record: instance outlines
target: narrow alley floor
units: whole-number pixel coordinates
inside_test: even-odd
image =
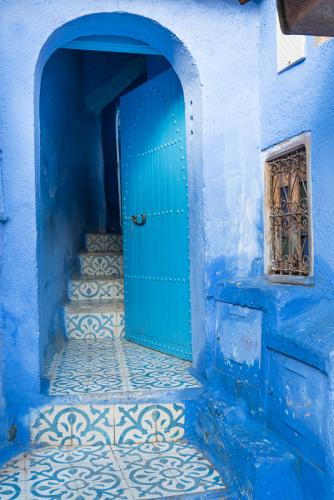
[[[69,340],[64,347],[53,359],[46,370],[50,381],[49,394],[54,395],[77,394],[84,393],[113,394],[125,392],[144,391],[159,391],[163,389],[183,389],[197,387],[201,385],[189,372],[190,363],[174,357],[141,346],[123,339],[86,340]]]
[[[191,443],[193,434],[193,405],[202,390],[201,384],[189,371],[191,363],[125,340],[123,266],[120,236],[88,234],[86,238],[87,252],[80,252],[81,274],[72,279],[69,288],[69,301],[64,308],[67,338],[64,345],[46,364],[45,378],[48,382],[45,397],[46,404],[31,409],[29,417],[30,435],[30,448],[7,463],[0,471],[0,499],[89,500],[183,498],[232,498],[228,472],[217,470],[197,445]]]
[[[180,496],[208,492],[217,494],[214,498],[227,498],[226,484],[208,460],[191,444],[184,442],[161,442],[132,445],[69,447],[44,447],[20,455],[8,463],[0,472],[0,499],[11,499],[30,500],[35,498],[77,500],[104,499],[149,499]]]

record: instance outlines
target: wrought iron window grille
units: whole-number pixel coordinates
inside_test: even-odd
[[[268,177],[269,211],[270,251],[269,274],[273,275],[306,277],[310,275],[310,237],[308,179],[308,172],[306,146],[302,145],[267,160]]]

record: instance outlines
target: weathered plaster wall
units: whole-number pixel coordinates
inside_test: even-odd
[[[8,357],[8,366],[14,367],[5,383],[9,392],[20,385],[17,364],[23,367],[22,379],[28,404],[38,390],[39,378],[37,357],[39,332],[37,304],[37,275],[36,248],[35,161],[39,162],[39,108],[38,97],[41,74],[45,63],[54,50],[74,37],[91,34],[111,34],[136,37],[154,46],[168,59],[180,77],[185,95],[188,138],[192,315],[194,364],[203,371],[205,362],[206,330],[205,300],[207,284],[223,274],[248,275],[262,252],[258,240],[260,187],[257,181],[258,167],[258,39],[259,29],[258,4],[253,2],[242,8],[233,0],[226,1],[217,8],[217,1],[171,0],[155,5],[153,14],[151,0],[137,2],[112,0],[88,2],[74,0],[45,2],[38,0],[29,6],[22,0],[14,4],[1,3],[1,86],[6,98],[1,104],[6,194],[12,219],[6,229],[7,242],[3,280],[3,303],[13,321],[13,340],[20,348]]]
[[[38,356],[39,323],[37,307],[35,189],[35,158],[38,166],[39,134],[38,90],[43,65],[54,50],[74,37],[92,34],[111,34],[136,37],[152,45],[164,54],[180,77],[185,92],[189,179],[192,316],[194,366],[201,375],[208,376],[210,390],[197,416],[199,434],[216,444],[219,453],[228,453],[245,485],[252,478],[257,498],[276,498],[280,476],[295,495],[294,470],[311,493],[329,497],[332,440],[330,429],[332,423],[329,388],[332,384],[332,332],[329,319],[333,290],[332,275],[334,252],[330,237],[332,224],[331,193],[333,54],[332,42],[315,48],[309,40],[306,61],[278,76],[275,70],[274,1],[253,1],[242,7],[237,1],[168,0],[156,4],[152,15],[152,0],[100,0],[36,1],[27,7],[25,0],[18,0],[13,6],[3,1],[0,35],[1,86],[6,97],[1,103],[5,190],[11,219],[4,228],[3,267],[0,296],[4,309],[4,348],[8,354],[5,367],[4,386],[14,408],[35,403],[39,389]],[[263,168],[260,151],[286,138],[310,129],[312,136],[313,217],[316,256],[314,287],[270,284],[263,278]],[[286,444],[265,429],[267,425],[308,460],[295,459]],[[277,469],[263,458],[264,442],[279,462]],[[275,406],[280,397],[282,401],[292,401],[291,409]],[[304,411],[309,400],[317,400],[308,417]],[[295,371],[297,376],[283,384],[287,373]],[[320,414],[322,431],[317,432]],[[298,441],[294,433],[305,436]],[[266,489],[260,489],[265,477]],[[281,393],[287,385],[288,393]]]
[[[84,231],[103,229],[105,213],[102,148],[100,133],[100,117],[90,114],[85,107],[83,86],[81,54],[79,52],[58,50],[47,62],[42,77],[40,99],[40,144],[41,148],[39,177],[37,183],[39,205],[38,210],[39,301],[40,307],[40,343],[41,361],[42,363],[49,345],[61,340],[63,333],[62,305],[67,298],[67,286],[74,258],[79,248]]]
[[[276,70],[276,14],[274,1],[261,2],[260,11],[261,24],[259,52],[260,127],[256,182],[260,195],[256,200],[249,200],[248,210],[253,221],[257,216],[258,249],[263,247],[263,181],[264,156],[267,149],[285,140],[306,132],[310,134],[311,147],[312,201],[312,220],[314,244],[314,278],[308,281],[308,286],[296,285],[282,285],[271,283],[264,276],[263,255],[261,249],[254,261],[253,272],[242,276],[236,271],[230,277],[224,272],[219,283],[211,289],[212,295],[209,334],[212,344],[208,351],[208,376],[214,390],[227,392],[222,400],[229,401],[230,408],[239,408],[240,414],[235,413],[232,427],[244,423],[247,413],[273,431],[300,454],[297,472],[302,488],[298,495],[309,498],[333,498],[333,492],[333,414],[332,410],[333,378],[333,284],[332,205],[330,192],[333,184],[332,164],[333,152],[333,77],[333,41],[317,47],[312,37],[306,40],[306,60],[280,74]],[[227,411],[219,404],[219,393],[215,392],[218,402],[210,402],[210,397],[203,403],[200,433],[211,435],[212,443],[216,443],[217,430],[212,422],[208,425],[213,412],[217,420],[225,420]],[[241,436],[239,449],[237,433],[220,429],[225,448],[232,458],[237,448],[240,457],[245,436]],[[236,212],[241,231],[246,231],[247,217],[242,218],[237,202]],[[256,464],[256,441],[250,441],[248,445]],[[265,465],[265,459],[254,473],[252,486],[256,489],[258,471]],[[266,474],[271,485],[278,481],[269,469]],[[227,160],[228,176],[224,190],[233,176]],[[233,229],[229,228],[227,241],[233,242]],[[241,182],[253,182],[243,172]],[[222,268],[228,260],[226,252],[222,257]],[[229,194],[239,201],[236,189]],[[241,149],[246,153],[246,145],[240,144]],[[257,428],[258,439],[262,432]],[[247,185],[246,193],[251,192]]]
[[[257,136],[258,132],[257,51],[259,25],[257,5],[253,3],[242,9],[232,0],[226,2],[217,9],[216,1],[197,2],[186,0],[182,2],[171,0],[155,6],[153,23],[146,19],[151,10],[151,2],[147,0],[135,3],[128,1],[65,2],[36,2],[28,8],[23,0],[13,4],[2,3],[1,79],[6,101],[2,103],[2,132],[6,170],[5,181],[14,219],[8,224],[7,239],[8,243],[3,284],[6,295],[4,302],[13,318],[13,337],[20,349],[8,358],[14,357],[12,374],[13,380],[5,380],[9,393],[19,380],[15,366],[18,362],[29,374],[21,379],[27,390],[27,403],[38,390],[39,377],[37,357],[39,329],[37,310],[35,192],[35,157],[38,165],[39,137],[39,122],[38,89],[43,66],[53,50],[74,37],[86,34],[117,34],[136,37],[158,48],[167,58],[180,76],[185,94],[188,136],[191,263],[193,343],[195,365],[203,371],[205,360],[205,273],[210,279],[216,279],[216,274],[227,273],[248,274],[261,251],[258,242],[257,229],[260,219],[257,209],[260,189],[257,182]],[[112,11],[129,12],[143,17],[132,17],[125,14],[94,17],[73,21],[81,16]],[[20,177],[13,174],[16,165],[20,165]],[[19,257],[23,259],[20,273],[16,261]],[[235,192],[242,192],[236,207]],[[209,268],[203,262],[217,262]],[[200,158],[203,145],[203,164]],[[238,223],[245,218],[248,224]],[[44,45],[54,31],[54,36]],[[242,179],[247,173],[247,183]],[[28,341],[29,349],[23,349]]]

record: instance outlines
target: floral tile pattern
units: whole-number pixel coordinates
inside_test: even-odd
[[[156,499],[173,496],[186,496],[194,493],[219,492],[219,498],[223,499],[227,493],[227,485],[209,461],[193,446],[187,443],[146,443],[138,445],[96,446],[61,448],[48,447],[31,451],[21,455],[7,464],[0,472],[0,498],[27,500],[38,499],[57,500],[124,499],[133,500],[141,498]]]
[[[124,307],[123,302],[116,301],[111,304],[104,305],[104,304],[93,306],[89,305],[85,307],[81,305],[68,305],[65,310],[65,315],[66,331],[68,338],[77,340],[88,339],[116,339],[124,336],[125,329],[124,326]]]
[[[140,445],[133,447],[119,445],[115,447],[115,452],[129,485],[132,489],[134,496],[138,498],[161,498],[170,496],[226,489],[226,487],[219,474],[205,457],[193,446],[182,443],[155,443]]]
[[[122,405],[116,406],[115,413],[115,443],[127,443],[129,444],[147,442],[156,442],[156,409],[154,404],[133,404],[131,405]]]
[[[86,235],[86,247],[88,252],[122,252],[122,236],[114,234],[104,233],[94,234],[90,233]]]
[[[82,275],[91,276],[110,276],[121,277],[123,274],[123,255],[120,253],[83,253],[79,255],[80,263],[80,267]]]
[[[64,347],[47,366],[46,373],[50,380],[49,393],[53,395],[99,393],[104,394],[108,393],[145,391],[151,391],[165,389],[181,389],[199,387],[200,383],[188,372],[190,366],[189,362],[134,344],[123,339],[79,340],[70,339]]]
[[[69,295],[71,300],[95,300],[99,301],[104,300],[111,300],[113,299],[124,300],[124,284],[121,278],[92,277],[90,278],[83,278],[73,279],[70,284]]]
[[[157,441],[161,442],[168,441],[176,441],[181,440],[184,436],[185,416],[184,405],[181,403],[172,403],[170,404],[156,405],[156,431]]]
[[[128,444],[163,441],[171,441],[183,438],[184,434],[185,414],[185,407],[183,403],[176,403],[172,404],[120,404],[108,405],[104,404],[47,406],[32,412],[30,424],[31,436],[31,442],[33,446],[81,446],[119,444]]]
[[[62,446],[85,445],[113,444],[115,440],[114,421],[114,414],[115,410],[113,405],[78,405],[72,406],[61,405],[57,406],[48,406],[32,412],[30,424],[31,442],[33,446]]]

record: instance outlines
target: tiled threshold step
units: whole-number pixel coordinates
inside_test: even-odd
[[[81,340],[108,339],[114,339],[124,337],[124,302],[119,300],[98,302],[94,300],[85,300],[68,303],[65,308],[66,332],[69,339]]]
[[[49,380],[48,394],[54,396],[89,396],[92,400],[96,397],[114,398],[119,395],[137,394],[138,397],[156,392],[160,394],[165,391],[201,389],[201,384],[189,373],[190,363],[186,361],[144,347],[120,338],[112,339],[108,338],[99,340],[68,340],[64,348],[59,351],[47,367],[46,375]]]
[[[155,442],[168,442],[180,440],[189,434],[189,423],[187,402],[178,402],[176,403],[155,403],[103,404],[47,405],[37,409],[31,410],[30,419],[30,441],[32,446],[79,446],[150,443]]]
[[[62,448],[49,447],[39,448],[20,455],[6,464],[0,472],[0,499],[10,499],[31,500],[37,498],[53,500],[127,499],[192,498],[214,498],[219,499],[236,498],[229,490],[227,482],[197,448],[185,441],[175,443],[148,443],[144,444]]]

